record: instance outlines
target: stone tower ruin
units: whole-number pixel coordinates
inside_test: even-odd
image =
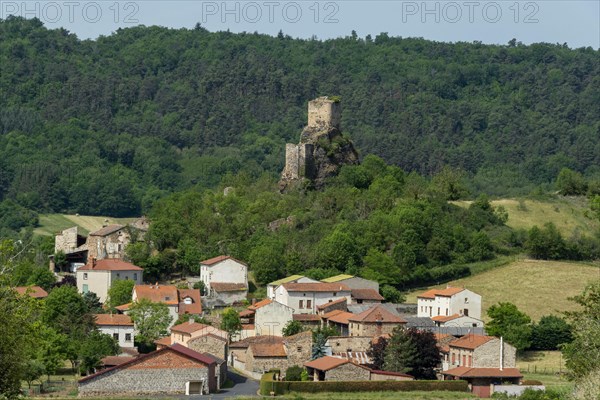
[[[302,131],[299,144],[286,144],[286,164],[281,176],[280,189],[283,191],[296,183],[306,180],[317,189],[324,185],[326,179],[337,174],[342,164],[358,164],[358,156],[351,142],[342,135],[340,127],[341,117],[341,105],[339,100],[326,97],[321,97],[308,102],[308,124]]]

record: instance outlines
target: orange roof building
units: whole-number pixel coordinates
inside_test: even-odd
[[[248,266],[243,262],[227,255],[221,255],[200,262],[200,279],[204,284],[207,290],[209,296],[227,305],[238,303],[246,299],[248,287]]]
[[[448,287],[439,289],[431,289],[417,296],[417,317],[427,317],[431,318],[438,317],[450,317],[454,315],[471,317],[481,321],[481,296],[474,292],[468,289],[459,287]]]
[[[274,292],[274,299],[278,302],[284,304],[293,309],[294,314],[299,314],[306,313],[311,314],[319,312],[325,313],[334,309],[340,309],[337,307],[329,308],[330,304],[336,302],[342,305],[345,311],[345,303],[350,303],[350,291],[349,287],[341,283],[328,283],[324,282],[298,283],[291,282],[282,284],[277,287]]]
[[[305,363],[304,364],[310,376],[312,375],[314,381],[349,381],[370,380],[370,369],[361,365],[355,363],[346,358],[341,358],[329,356],[325,356]]]
[[[169,312],[172,318],[171,324],[173,324],[178,320],[180,316],[187,315],[198,315],[202,314],[202,306],[200,293],[199,289],[179,289],[173,285],[164,285],[156,284],[154,285],[138,285],[134,286],[132,298],[132,302],[144,299],[157,303],[161,303],[166,304],[169,308]],[[115,308],[120,311],[127,311],[131,305],[123,305]]]
[[[108,296],[108,291],[114,282],[120,280],[131,280],[137,284],[141,284],[143,280],[143,269],[138,266],[117,258],[107,258],[99,260],[92,258],[85,266],[78,268],[76,273],[77,287],[79,292],[84,294],[88,292],[93,292],[99,297],[100,301],[104,303]]]
[[[23,286],[19,287],[15,287],[15,289],[20,295],[24,295],[26,294],[33,298],[36,298],[40,299],[44,298],[48,296],[48,294],[44,289],[39,286]]]
[[[389,311],[386,307],[378,304],[365,311],[350,317],[348,319],[350,323],[350,336],[379,336],[385,334],[391,334],[394,328],[400,325],[408,323],[405,320]]]
[[[112,337],[116,340],[121,348],[126,349],[134,349],[135,334],[133,321],[128,315],[118,314],[94,314],[93,316],[96,325],[99,331]]]

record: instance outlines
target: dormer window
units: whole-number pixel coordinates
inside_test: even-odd
[[[171,298],[168,296],[166,296],[165,299],[165,301],[170,301]]]
[[[193,303],[193,301],[190,297],[186,297],[184,300],[184,304],[189,305]]]

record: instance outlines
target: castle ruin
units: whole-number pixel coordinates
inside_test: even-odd
[[[295,183],[306,179],[316,188],[323,186],[325,180],[330,177],[336,175],[343,164],[358,164],[358,156],[351,142],[342,135],[340,127],[341,117],[341,106],[339,100],[326,97],[321,97],[308,102],[308,124],[302,131],[299,144],[286,144],[286,164],[281,176],[280,187],[282,191]]]

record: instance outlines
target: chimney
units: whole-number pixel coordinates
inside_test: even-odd
[[[108,219],[104,219],[102,226],[103,227],[109,226],[108,225],[109,221]]]
[[[93,258],[92,259],[92,268],[93,270],[96,266],[96,261],[97,261],[95,257]]]
[[[501,335],[500,340],[500,371],[504,370],[503,369],[503,338]]]
[[[191,325],[192,324],[195,322],[193,317],[189,317],[188,323]]]
[[[251,303],[252,307],[253,306],[255,305],[257,301],[256,302],[256,298],[252,298]]]

